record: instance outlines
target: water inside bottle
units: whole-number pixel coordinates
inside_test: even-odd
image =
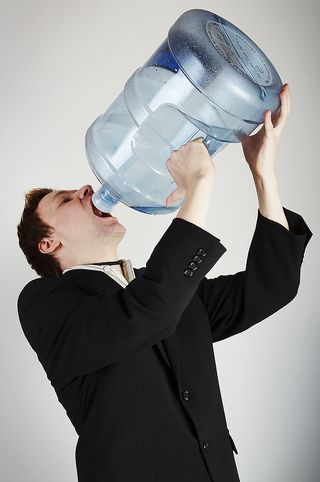
[[[149,66],[137,69],[127,82],[123,91],[104,114],[97,119],[93,125],[91,149],[95,151],[95,163],[91,166],[98,178],[104,186],[112,186],[112,194],[117,193],[117,200],[111,201],[107,195],[107,211],[113,209],[109,202],[121,202],[134,209],[149,214],[164,214],[177,209],[181,202],[169,208],[165,204],[167,196],[176,189],[176,185],[166,166],[166,161],[174,150],[194,139],[201,136],[211,156],[224,148],[229,143],[239,141],[246,133],[238,128],[244,121],[224,111],[214,104],[198,90],[194,86],[181,71],[173,72],[160,66]],[[252,124],[247,126],[252,130]],[[104,210],[100,205],[99,209]]]

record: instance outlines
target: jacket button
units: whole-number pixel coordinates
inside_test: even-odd
[[[202,248],[200,248],[199,250],[198,248],[197,254],[203,257],[205,257],[207,253],[205,252],[207,251]]]
[[[203,449],[206,450],[208,450],[206,449],[210,446],[209,445],[208,443],[204,441],[202,444]]]
[[[202,258],[200,256],[196,255],[192,258],[192,261],[194,261],[198,263],[198,264],[202,262]]]
[[[188,390],[184,390],[182,393],[182,395],[184,399],[185,400],[189,400],[191,396],[191,394]]]
[[[185,277],[186,276],[190,276],[189,277],[193,276],[193,271],[191,270],[186,269],[184,272]]]
[[[188,266],[188,268],[192,268],[190,269],[195,270],[198,268],[196,264],[197,263],[191,262],[190,262]]]

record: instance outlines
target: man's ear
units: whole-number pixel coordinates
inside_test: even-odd
[[[51,253],[61,244],[59,240],[54,239],[50,238],[43,238],[38,244],[39,251],[44,254],[48,254]]]

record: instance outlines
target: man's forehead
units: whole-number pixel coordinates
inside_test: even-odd
[[[40,207],[40,205],[45,206],[43,205],[49,206],[47,205],[52,203],[51,202],[55,200],[58,196],[62,194],[66,194],[74,192],[76,192],[76,190],[53,190],[53,191],[49,193],[40,200],[39,205]]]

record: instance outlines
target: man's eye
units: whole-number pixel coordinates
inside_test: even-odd
[[[71,198],[64,198],[60,204],[60,205],[69,201],[71,201]]]

